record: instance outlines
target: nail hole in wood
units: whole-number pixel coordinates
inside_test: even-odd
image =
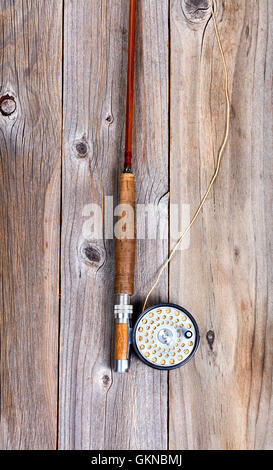
[[[209,330],[206,335],[206,338],[209,345],[211,352],[213,349],[213,345],[215,338],[215,333],[211,330]]]
[[[240,257],[240,249],[237,247],[235,247],[234,250],[234,257],[236,262],[238,262]]]
[[[105,120],[106,125],[108,125],[108,126],[112,124],[114,120],[113,116],[110,114],[108,114]]]

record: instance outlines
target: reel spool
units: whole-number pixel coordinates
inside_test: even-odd
[[[132,343],[137,356],[147,365],[153,368],[163,370],[171,370],[182,366],[188,362],[194,356],[199,344],[199,330],[196,322],[190,313],[182,307],[172,304],[164,303],[147,308],[138,318],[133,328],[132,335]]]

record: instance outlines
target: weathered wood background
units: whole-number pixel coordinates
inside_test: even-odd
[[[194,314],[200,326],[201,344],[196,358],[183,368],[167,373],[147,368],[133,356],[131,371],[127,376],[114,375],[111,368],[114,242],[106,239],[95,243],[83,237],[82,228],[92,211],[91,202],[102,204],[103,196],[117,196],[124,137],[128,0],[3,0],[0,5],[0,172],[1,352],[1,403],[0,448],[7,449],[270,449],[273,443],[272,374],[272,317],[269,312],[272,289],[270,233],[272,191],[271,170],[272,140],[272,0],[216,0],[216,12],[229,72],[232,113],[230,137],[218,181],[199,219],[192,230],[189,248],[177,253],[151,302],[169,299],[186,307]],[[223,71],[207,0],[138,0],[137,5],[137,31],[134,151],[138,203],[157,204],[158,222],[164,220],[171,234],[173,215],[168,203],[190,204],[191,213],[196,208],[212,174],[225,126],[225,104],[223,88]],[[139,240],[138,245],[135,304],[137,312],[169,249],[168,241]]]

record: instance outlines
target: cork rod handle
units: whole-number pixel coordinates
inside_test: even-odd
[[[115,327],[115,360],[127,360],[128,358],[128,327],[129,329],[128,323],[124,324],[116,324]]]
[[[115,294],[127,294],[132,295],[134,291],[134,279],[135,257],[135,192],[134,175],[131,173],[123,173],[120,178],[120,193],[121,215],[119,216],[118,229],[116,235],[116,259],[115,282]]]

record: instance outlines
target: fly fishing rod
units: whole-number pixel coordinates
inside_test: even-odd
[[[199,336],[197,324],[191,315],[183,308],[176,305],[166,303],[147,308],[138,318],[132,330],[132,321],[133,307],[130,302],[131,297],[134,292],[135,244],[135,184],[132,169],[132,140],[133,118],[134,74],[135,39],[136,0],[130,0],[129,17],[128,52],[127,91],[126,120],[125,155],[124,170],[120,178],[120,209],[121,213],[120,222],[126,211],[126,237],[122,236],[122,223],[116,237],[115,302],[114,310],[115,322],[115,371],[121,373],[128,372],[129,366],[130,345],[132,344],[139,358],[148,365],[155,368],[168,370],[181,366],[192,357],[198,346]],[[132,226],[128,228],[128,220]]]
[[[114,307],[115,323],[115,371],[122,373],[127,372],[129,368],[129,348],[133,307],[130,303],[130,298],[134,291],[135,246],[135,187],[134,176],[132,172],[132,146],[133,112],[134,80],[135,36],[136,4],[136,0],[130,0],[129,17],[128,52],[127,89],[126,120],[125,153],[124,166],[124,170],[120,178],[120,205],[124,207],[125,212],[129,210],[133,216],[131,221],[132,231],[131,238],[123,237],[122,227],[120,233],[116,234],[116,249],[115,290],[116,302]]]
[[[230,106],[228,90],[228,76],[226,63],[215,17],[213,0],[209,0],[210,8],[217,40],[223,63],[225,75],[224,83],[227,109],[225,137],[219,150],[217,162],[213,176],[203,197],[188,226],[175,245],[168,258],[161,268],[154,284],[145,299],[143,310],[132,326],[133,307],[130,302],[134,291],[135,245],[135,189],[134,176],[132,170],[132,140],[133,118],[134,70],[135,38],[136,0],[130,0],[129,17],[128,52],[127,93],[126,118],[125,155],[124,170],[120,178],[120,214],[118,223],[119,228],[116,232],[116,253],[115,292],[116,300],[114,308],[115,326],[115,371],[121,373],[128,372],[129,366],[130,347],[132,345],[138,357],[147,365],[154,368],[164,370],[172,370],[185,364],[194,356],[199,344],[199,330],[196,322],[192,315],[183,307],[168,302],[145,308],[151,293],[158,283],[161,275],[171,260],[178,247],[191,228],[199,214],[218,175],[222,157],[229,135]]]

